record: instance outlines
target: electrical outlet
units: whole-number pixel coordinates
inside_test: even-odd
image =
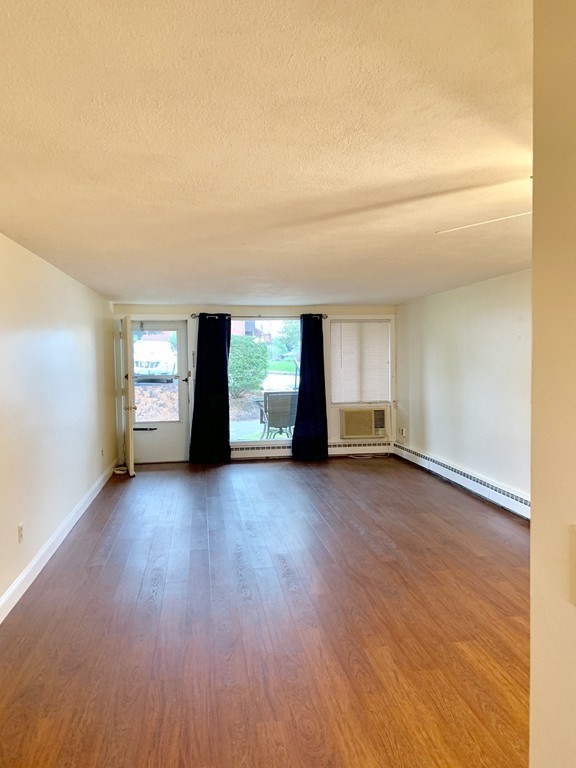
[[[104,451],[105,450],[101,449],[101,456],[104,457]]]
[[[400,436],[405,437],[406,437],[407,433],[407,429],[405,428],[400,428],[399,431]]]
[[[17,531],[18,539],[18,543],[22,543],[23,539],[23,523],[22,523],[18,525]]]

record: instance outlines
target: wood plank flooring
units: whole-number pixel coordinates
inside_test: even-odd
[[[140,467],[136,478],[113,477],[0,629],[0,768],[435,768],[526,768],[528,761],[528,524],[396,458],[380,459],[335,459],[315,465],[298,465],[288,461],[239,463],[217,468],[164,465]]]

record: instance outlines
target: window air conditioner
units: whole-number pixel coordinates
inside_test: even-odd
[[[387,429],[390,423],[390,410],[387,406],[386,408],[360,408],[340,409],[340,436],[347,439],[354,438],[388,438],[388,434]]]

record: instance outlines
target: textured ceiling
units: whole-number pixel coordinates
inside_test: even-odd
[[[59,0],[56,4],[34,0],[4,0],[0,39],[3,72],[0,83],[0,231],[113,301],[137,302],[261,304],[392,303],[530,267],[530,215],[442,234],[436,231],[531,211],[531,3],[527,0],[270,0],[98,0]]]

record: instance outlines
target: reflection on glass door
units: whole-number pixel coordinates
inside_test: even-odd
[[[135,412],[134,424],[135,462],[140,463],[149,462],[184,461],[187,456],[189,421],[188,416],[189,404],[186,327],[186,321],[174,322],[132,321],[133,381]]]

